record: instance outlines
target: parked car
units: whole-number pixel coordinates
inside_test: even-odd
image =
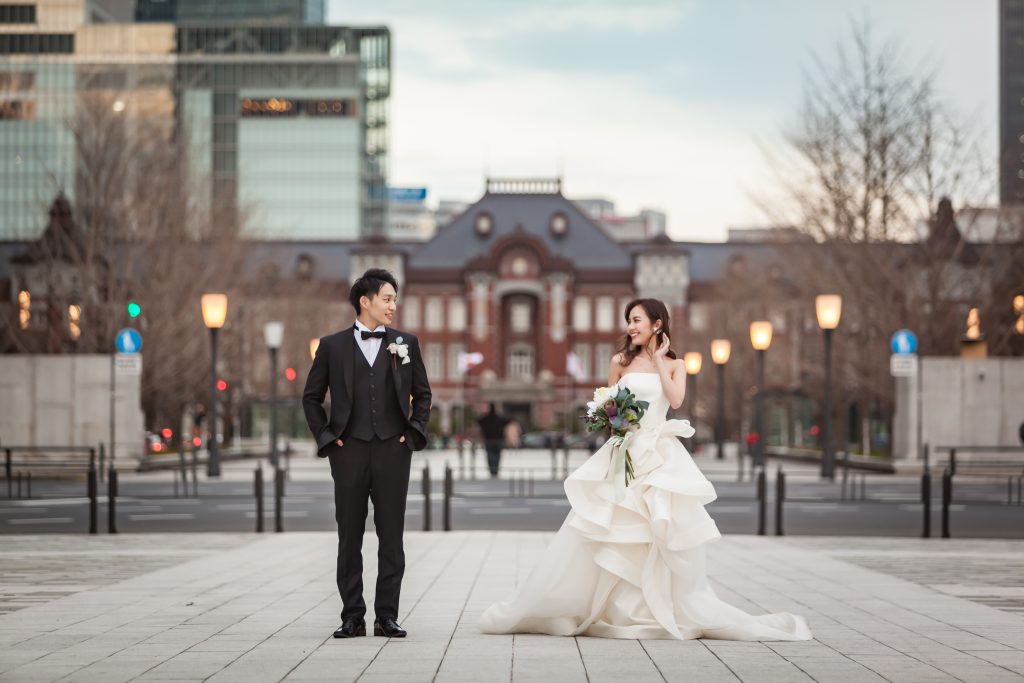
[[[580,433],[572,434],[565,436],[565,445],[571,449],[580,449],[590,451],[596,451],[606,439],[606,435],[600,433],[582,432]]]
[[[160,435],[150,432],[146,432],[145,438],[146,450],[147,454],[162,453],[167,451],[167,446]]]
[[[550,448],[554,446],[561,447],[564,443],[565,435],[560,431],[544,431],[528,432],[521,435],[520,440],[520,448]]]

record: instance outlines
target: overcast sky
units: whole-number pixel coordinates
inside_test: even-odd
[[[377,0],[373,3],[327,0],[330,23],[390,26],[393,42],[390,181],[393,186],[428,186],[430,199],[476,200],[483,191],[485,176],[562,176],[568,197],[607,197],[626,215],[647,206],[667,211],[670,235],[680,239],[721,241],[727,227],[765,223],[749,196],[771,185],[758,140],[772,144],[798,115],[803,77],[815,53],[831,59],[836,42],[850,35],[851,20],[870,17],[878,40],[895,39],[903,46],[909,64],[935,67],[940,94],[976,127],[983,150],[991,157],[993,198],[997,136],[997,0],[601,0],[566,2],[555,0]]]

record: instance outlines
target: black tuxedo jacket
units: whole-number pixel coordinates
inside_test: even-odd
[[[354,353],[363,353],[357,347],[352,326],[339,332],[323,337],[316,352],[304,389],[303,406],[308,425],[316,441],[319,456],[326,457],[325,447],[337,440],[347,427],[353,399]],[[385,327],[386,334],[379,352],[390,356],[396,400],[408,425],[404,435],[411,449],[415,451],[425,448],[427,443],[426,429],[429,418],[432,395],[417,338],[412,334]],[[388,351],[388,345],[395,342],[397,337],[402,337],[402,343],[408,345],[409,363],[403,363],[401,357]],[[328,387],[331,395],[330,418],[326,414],[323,403]]]

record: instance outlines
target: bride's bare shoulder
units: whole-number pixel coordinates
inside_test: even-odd
[[[616,353],[611,359],[609,365],[609,376],[610,384],[614,383],[621,377],[624,370],[622,363],[622,359],[623,357],[621,353]]]

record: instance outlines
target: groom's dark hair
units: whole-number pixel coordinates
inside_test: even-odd
[[[357,317],[361,312],[360,297],[365,296],[372,299],[378,293],[384,284],[391,284],[397,295],[398,285],[394,275],[385,269],[374,268],[368,270],[358,279],[353,284],[350,291],[349,300],[355,310]]]

